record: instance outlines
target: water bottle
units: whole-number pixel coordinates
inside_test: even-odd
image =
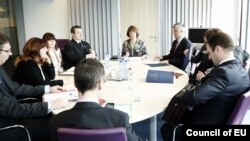
[[[107,53],[105,55],[105,68],[109,68],[110,55]]]
[[[128,79],[128,60],[129,59],[125,58],[123,60],[123,67],[122,65],[123,69],[122,67],[123,71],[123,79],[126,79],[124,80]]]
[[[129,84],[128,88],[131,89],[132,89],[134,84],[133,85],[133,81],[134,77],[133,79],[133,73],[132,68],[129,68],[128,71],[128,84],[129,82],[128,86]]]
[[[122,80],[123,79],[122,75],[123,77],[123,60],[120,56],[120,59],[118,56],[119,69],[117,75],[117,80]]]

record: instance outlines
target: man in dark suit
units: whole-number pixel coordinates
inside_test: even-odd
[[[78,96],[78,100],[75,106],[71,109],[58,114],[51,118],[50,122],[52,139],[53,141],[57,141],[57,128],[63,127],[78,128],[85,128],[89,129],[94,128],[107,128],[122,127],[126,128],[126,130],[128,141],[136,141],[141,140],[135,133],[132,128],[132,127],[129,123],[129,118],[128,114],[118,110],[111,108],[104,108],[99,105],[98,98],[98,94],[103,88],[103,83],[105,75],[104,68],[102,64],[98,60],[92,59],[83,59],[76,67],[74,73],[74,79],[75,85],[79,92]]]
[[[190,125],[195,124],[195,125],[220,124],[226,124],[229,117],[236,104],[237,101],[241,94],[242,94],[249,90],[250,84],[249,78],[247,72],[238,61],[234,58],[234,45],[232,40],[230,36],[222,32],[217,33],[209,39],[206,46],[209,58],[212,60],[215,66],[207,76],[202,80],[201,85],[192,90],[188,91],[182,96],[181,101],[193,107],[186,120],[186,124]],[[166,123],[161,128],[163,140],[171,140],[173,128]]]
[[[62,87],[58,86],[51,87],[47,86],[40,86],[34,87],[27,85],[21,85],[14,82],[9,78],[3,69],[2,66],[12,53],[11,48],[8,37],[0,33],[0,106],[0,128],[7,126],[18,124],[24,125],[29,131],[31,135],[32,141],[46,141],[48,138],[49,140],[48,123],[50,117],[49,114],[52,108],[56,108],[60,107],[60,104],[64,104],[63,100],[59,100],[49,103],[45,102],[27,103],[21,103],[17,100],[16,96],[31,96],[29,97],[40,96],[45,93],[54,92],[60,92],[65,90]],[[13,133],[10,135],[0,134],[1,141],[9,141],[8,136],[13,136],[19,137],[19,134]],[[17,140],[22,140],[22,138],[17,138]]]
[[[191,43],[184,35],[184,28],[183,24],[179,23],[177,23],[173,25],[173,34],[175,38],[175,39],[172,44],[171,51],[170,49],[170,54],[162,56],[160,59],[160,60],[162,63],[171,64],[181,69],[186,69],[184,68],[183,67],[184,59],[185,55],[184,53],[185,49],[190,49],[191,47]]]
[[[72,40],[67,43],[64,48],[62,56],[63,58],[64,65],[63,65],[65,70],[66,70],[72,67],[78,65],[76,64],[80,62],[80,60],[87,58],[96,58],[96,56],[94,50],[92,50],[88,42],[82,41],[82,30],[81,26],[77,25],[76,25],[71,28],[71,30]]]

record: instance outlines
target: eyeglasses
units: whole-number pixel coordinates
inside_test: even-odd
[[[8,50],[0,49],[0,51],[7,52],[5,53],[10,53],[11,51],[11,49]]]

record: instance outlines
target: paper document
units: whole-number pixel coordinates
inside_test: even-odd
[[[55,100],[61,98],[65,99],[69,101],[76,101],[78,97],[78,92],[76,91],[66,91],[68,92],[54,93],[44,94],[43,96],[43,100],[46,102],[50,102]]]
[[[72,75],[73,77],[74,73],[75,67],[71,67],[71,68],[65,71],[60,74],[61,75],[65,76],[66,75],[70,75],[71,76]]]
[[[124,112],[128,114],[131,119],[132,113],[132,105],[130,104],[115,104],[114,107],[114,109],[116,109]]]

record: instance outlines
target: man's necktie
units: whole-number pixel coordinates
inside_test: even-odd
[[[175,52],[178,46],[178,40],[176,40],[174,48],[174,52]]]
[[[84,47],[82,43],[80,41],[79,45],[80,45],[83,50],[84,48]]]

